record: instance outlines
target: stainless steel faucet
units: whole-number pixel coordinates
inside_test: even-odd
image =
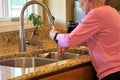
[[[20,22],[20,32],[19,30],[20,38],[20,52],[25,52],[26,50],[26,46],[25,37],[24,24],[24,12],[27,7],[32,4],[37,4],[43,7],[44,10],[46,11],[47,17],[49,24],[52,28],[53,30],[54,28],[54,21],[53,16],[52,16],[50,11],[48,7],[42,2],[38,0],[32,0],[34,1],[30,1],[26,3],[23,7],[21,11]]]

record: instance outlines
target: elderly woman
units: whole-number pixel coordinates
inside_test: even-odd
[[[70,33],[68,34],[61,34],[56,30],[51,30],[50,33],[50,37],[53,39],[57,40],[59,48],[59,53],[61,54],[64,52],[64,48],[72,46],[80,45],[81,43],[85,42],[88,48],[90,57],[91,57],[92,63],[97,73],[99,80],[120,80],[120,16],[118,12],[113,8],[111,6],[107,6],[104,4],[105,0],[79,0],[80,6],[85,13],[86,15],[82,22]]]

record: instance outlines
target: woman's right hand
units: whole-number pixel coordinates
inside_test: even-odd
[[[58,33],[58,31],[54,29],[50,30],[50,31],[49,35],[51,39],[54,39],[56,33]]]
[[[62,47],[58,45],[58,50],[57,50],[60,58],[62,58],[64,54],[65,50],[69,49],[66,47],[67,48],[63,47]]]

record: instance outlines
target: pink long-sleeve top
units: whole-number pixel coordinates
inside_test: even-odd
[[[88,47],[89,53],[94,67],[97,72],[97,76],[101,79],[106,76],[110,74],[115,72],[120,71],[120,16],[118,12],[116,10],[109,6],[104,6],[97,8],[93,9],[88,13],[84,19],[71,33],[67,34],[58,34],[57,38],[58,40],[58,44],[63,47],[68,47],[72,46],[79,45],[83,42],[85,41]]]

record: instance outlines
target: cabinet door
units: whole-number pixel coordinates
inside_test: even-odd
[[[70,70],[66,72],[61,73],[51,76],[41,79],[39,80],[99,80],[96,78],[96,74],[93,67],[91,66],[93,65],[88,64],[90,65],[86,65],[72,70]]]

